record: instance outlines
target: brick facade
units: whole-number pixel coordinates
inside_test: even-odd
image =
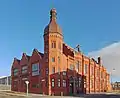
[[[72,48],[65,44],[63,40],[63,36],[62,31],[58,25],[56,21],[56,11],[57,10],[53,9],[50,12],[50,20],[49,24],[45,27],[44,34],[44,53],[41,53],[36,49],[33,50],[32,56],[29,56],[24,53],[23,54],[21,60],[19,60],[16,58],[14,59],[11,70],[12,88],[13,91],[26,92],[26,87],[25,82],[27,79],[30,83],[29,84],[29,92],[34,93],[40,93],[50,95],[70,95],[81,93],[105,92],[108,90],[109,80],[109,75],[106,70],[101,63],[101,59],[99,56],[98,61],[97,61],[92,58],[90,58],[86,56],[77,48],[79,50],[76,50]]]

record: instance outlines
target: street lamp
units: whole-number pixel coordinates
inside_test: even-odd
[[[113,68],[111,72],[111,85],[112,83],[112,79],[113,71],[115,71],[115,68]]]
[[[45,82],[45,79],[40,80],[43,82]],[[44,92],[43,90],[43,94],[44,96]]]
[[[115,68],[113,68],[111,72],[111,81],[112,91],[113,89],[112,77],[113,71],[115,71]]]
[[[43,82],[46,80],[44,79],[40,80]]]
[[[25,82],[27,86],[27,97],[28,95],[28,87],[29,81],[25,81]]]

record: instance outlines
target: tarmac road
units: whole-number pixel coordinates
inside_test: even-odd
[[[90,94],[86,95],[83,97],[75,97],[69,96],[71,97],[67,96],[48,96],[36,95],[32,94],[34,95],[30,94],[28,97],[25,95],[21,94],[17,94],[2,92],[0,92],[0,98],[120,98],[120,94]]]

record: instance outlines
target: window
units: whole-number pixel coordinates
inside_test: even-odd
[[[79,61],[77,61],[76,66],[77,71],[79,72]]]
[[[60,74],[60,68],[58,68],[58,74]]]
[[[56,48],[56,41],[52,41],[52,46],[50,47],[55,48]]]
[[[79,87],[81,87],[81,77],[79,77]]]
[[[63,75],[65,76],[66,75],[66,71],[63,71]]]
[[[97,69],[97,75],[99,78],[99,69]]]
[[[22,67],[22,74],[27,73],[28,68],[29,67],[25,65],[25,66]]]
[[[58,79],[58,87],[60,87],[60,79]]]
[[[58,55],[58,63],[60,63],[60,57]]]
[[[70,70],[74,70],[74,65],[70,64]]]
[[[55,62],[55,57],[52,57],[52,62]]]
[[[25,80],[29,80],[27,79],[29,78],[25,77],[21,79],[24,81]]]
[[[88,65],[86,64],[85,63],[84,69],[84,73],[87,74]]]
[[[55,67],[52,67],[52,74],[56,73],[55,72]]]
[[[66,71],[63,71],[63,75],[66,76]]]
[[[46,74],[48,74],[48,68],[46,68]]]
[[[97,81],[97,88],[101,87],[100,86],[99,81]]]
[[[32,64],[32,76],[40,75],[39,74],[39,63],[35,63],[37,64]]]
[[[93,87],[93,80],[90,80],[90,85],[92,89]]]
[[[16,76],[18,75],[18,69],[17,68],[13,70],[13,75]]]
[[[79,82],[78,78],[75,83],[76,87],[78,87],[79,83]]]
[[[52,80],[52,87],[56,86],[55,85],[55,82],[53,78]]]
[[[63,87],[66,87],[66,80],[63,80]]]
[[[94,69],[93,71],[93,67],[91,67],[91,75],[93,75]]]
[[[120,87],[120,84],[118,84],[118,87]]]

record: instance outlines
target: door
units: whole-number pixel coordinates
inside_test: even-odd
[[[70,83],[70,94],[73,94],[73,88],[74,90],[73,86],[73,83]]]

